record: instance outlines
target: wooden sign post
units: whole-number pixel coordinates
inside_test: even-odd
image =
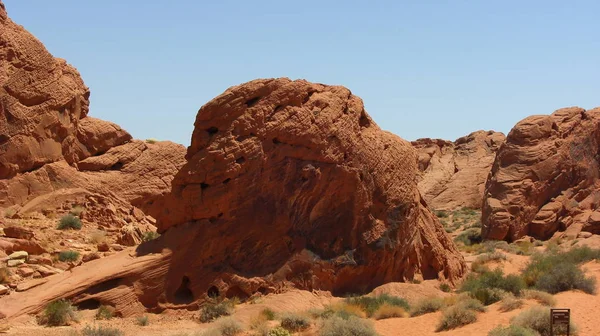
[[[565,335],[570,336],[570,309],[551,309],[551,335],[553,336],[560,335],[558,334],[560,331],[561,335]]]

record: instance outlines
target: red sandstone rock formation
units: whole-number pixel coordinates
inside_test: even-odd
[[[485,183],[500,144],[506,139],[502,133],[490,131],[477,131],[458,139],[454,142],[437,139],[419,139],[412,142],[418,153],[418,167],[421,172],[418,187],[429,206],[435,209],[444,209],[448,210],[460,207],[481,208]]]
[[[574,107],[557,110],[551,115],[531,116],[518,123],[508,135],[506,141],[499,150],[490,175],[486,184],[485,198],[482,216],[483,231],[484,238],[513,241],[527,235],[546,240],[559,230],[566,230],[575,236],[582,230],[600,234],[600,198],[598,176],[599,171],[600,117],[600,109],[586,110]]]

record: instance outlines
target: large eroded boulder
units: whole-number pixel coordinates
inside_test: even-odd
[[[476,131],[453,142],[437,139],[419,139],[412,142],[418,153],[418,167],[421,172],[418,187],[430,208],[450,210],[458,207],[481,208],[485,183],[495,158],[496,152],[505,139],[504,134],[492,131]]]
[[[202,107],[197,116],[191,145],[186,153],[187,162],[175,177],[171,193],[161,202],[155,203],[158,231],[179,230],[183,224],[190,232],[185,245],[174,251],[172,271],[167,282],[167,293],[178,288],[184,277],[195,295],[205,294],[209,287],[216,286],[222,291],[239,292],[228,279],[235,275],[263,277],[265,286],[287,281],[301,288],[319,288],[339,293],[365,291],[386,282],[408,280],[417,277],[456,280],[464,273],[463,259],[436,219],[428,210],[417,188],[416,152],[408,142],[379,128],[365,112],[362,101],[345,88],[279,78],[256,80],[231,88]],[[252,294],[249,288],[241,291],[248,295]]]
[[[598,178],[599,171],[600,117],[600,109],[586,110],[575,107],[557,110],[551,115],[540,115],[528,117],[517,124],[508,135],[506,141],[499,150],[490,175],[486,184],[485,197],[482,213],[483,238],[513,241],[527,235],[542,239],[550,238],[557,231],[569,228],[578,231],[587,231],[600,234],[600,198]]]

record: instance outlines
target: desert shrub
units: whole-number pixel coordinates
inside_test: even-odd
[[[524,328],[528,328],[537,332],[543,336],[551,336],[550,331],[551,323],[550,308],[536,306],[522,312],[511,320],[511,325],[519,326]],[[572,323],[570,327],[572,334],[575,334],[575,327]],[[555,329],[555,334],[559,334],[566,330]]]
[[[489,332],[487,336],[539,336],[539,333],[531,329],[514,325],[506,327],[498,326]]]
[[[379,320],[383,319],[401,317],[405,317],[409,315],[403,307],[396,306],[384,303],[373,313],[372,318]]]
[[[522,292],[522,297],[526,299],[536,300],[539,303],[548,306],[554,306],[556,305],[556,301],[552,294],[536,290],[526,290]]]
[[[243,329],[241,324],[236,320],[230,317],[222,319],[218,323],[217,328],[220,332],[222,336],[234,336],[242,332]]]
[[[442,283],[441,285],[440,283],[439,289],[444,292],[450,292],[451,290],[451,289],[450,285],[446,283]]]
[[[260,316],[264,317],[265,320],[270,321],[275,319],[276,315],[276,314],[272,309],[268,308],[264,308],[260,313]]]
[[[442,299],[434,297],[429,298],[425,298],[417,302],[412,308],[411,312],[411,316],[418,316],[429,313],[439,311],[444,307],[444,303]]]
[[[471,270],[477,273],[481,273],[485,272],[489,270],[485,265],[487,263],[493,261],[497,261],[508,260],[505,254],[500,252],[494,251],[496,252],[491,252],[479,255],[471,265]]]
[[[433,213],[435,213],[436,217],[441,218],[447,218],[449,217],[449,213],[447,211],[443,210],[437,210]]]
[[[11,273],[8,267],[0,267],[0,284],[2,284],[8,282],[10,279]]]
[[[475,245],[473,244],[481,243],[482,239],[481,234],[481,230],[479,229],[468,229],[458,235],[454,240],[455,242],[460,243],[461,243],[466,246]]]
[[[367,314],[370,318],[378,308],[384,304],[401,307],[408,311],[410,308],[407,301],[405,299],[393,296],[386,294],[382,294],[377,296],[364,296],[347,298],[346,303],[353,305],[359,306]]]
[[[89,237],[90,242],[94,244],[98,244],[102,243],[106,241],[106,232],[104,231],[99,230],[92,232]]]
[[[149,320],[148,316],[144,315],[145,316],[140,316],[136,318],[137,324],[140,326],[145,326],[149,325]]]
[[[154,143],[158,142],[158,140],[153,138],[148,138],[150,139],[146,139],[145,142],[149,144],[156,144]]]
[[[75,251],[67,250],[69,251],[61,251],[59,254],[58,259],[63,262],[75,261],[79,258],[80,254],[79,252]]]
[[[71,209],[69,213],[74,216],[75,216],[79,217],[83,212],[85,209],[84,207],[80,205],[76,205]]]
[[[479,300],[471,298],[468,298],[460,300],[457,304],[456,302],[456,306],[460,306],[466,309],[467,309],[479,312],[485,312],[485,308],[483,304]]]
[[[148,231],[143,234],[142,239],[145,243],[146,242],[159,238],[157,237],[160,237],[160,234],[156,232],[152,231]]]
[[[466,280],[459,291],[469,293],[471,296],[476,298],[486,305],[496,302],[502,299],[502,291],[509,292],[517,296],[520,294],[525,285],[523,281],[519,276],[513,275],[505,276],[500,268],[493,271],[487,271],[476,275],[472,274],[468,276]]]
[[[70,229],[80,230],[82,226],[81,220],[77,217],[72,215],[73,214],[70,214],[63,216],[60,220],[57,226],[57,229],[61,230],[65,230]]]
[[[469,309],[464,306],[459,304],[459,305],[452,306],[444,310],[443,314],[439,323],[435,331],[440,331],[453,329],[459,327],[469,324],[474,323],[477,319],[476,313],[474,311]]]
[[[222,316],[229,316],[233,311],[233,305],[229,302],[222,302],[218,303],[207,303],[201,307],[200,317],[200,321],[204,323],[212,321]]]
[[[335,316],[331,318],[324,320],[319,332],[319,336],[377,336],[377,334],[370,322],[356,317],[350,317],[349,319],[345,319]]]
[[[281,326],[287,330],[293,332],[301,331],[306,329],[310,327],[310,321],[307,317],[297,314],[289,313],[285,313],[281,318]]]
[[[45,308],[39,320],[40,324],[45,324],[51,326],[59,326],[68,325],[72,321],[76,321],[76,308],[68,301],[63,299],[59,299],[61,300],[54,301],[48,304]]]
[[[115,310],[112,306],[102,305],[98,308],[95,317],[98,320],[108,320],[114,317]]]
[[[530,262],[525,269],[522,275],[527,285],[551,293],[556,293],[572,289],[580,289],[587,293],[595,293],[595,278],[586,278],[577,265],[592,260],[599,259],[600,254],[600,250],[594,250],[584,246],[575,248],[565,252],[557,250],[543,254],[536,254],[532,256]]]
[[[313,310],[309,311],[310,315],[314,318],[318,318],[325,319],[329,318],[333,316],[337,316],[344,319],[347,319],[353,316],[361,318],[365,318],[366,314],[361,307],[353,304],[349,304],[345,302],[340,302],[328,306],[321,310]]]
[[[291,333],[287,330],[279,326],[268,331],[267,335],[265,336],[291,336]]]
[[[95,327],[87,326],[82,330],[82,335],[85,336],[120,336],[124,334],[118,329],[106,327],[99,326]]]
[[[505,312],[511,311],[522,307],[524,303],[523,302],[522,300],[517,298],[513,295],[511,294],[507,294],[500,302],[500,310],[501,310]]]

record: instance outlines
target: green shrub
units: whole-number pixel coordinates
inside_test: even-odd
[[[351,305],[355,305],[361,307],[370,318],[378,308],[384,304],[401,307],[408,311],[410,308],[407,301],[404,299],[386,294],[382,294],[377,296],[364,296],[347,298],[345,302]]]
[[[524,290],[522,296],[525,300],[526,299],[536,300],[539,303],[548,306],[554,306],[556,305],[556,301],[552,295],[548,293],[536,290]]]
[[[83,211],[86,209],[83,206],[77,205],[70,210],[70,214],[74,216],[79,217]]]
[[[158,142],[158,140],[153,138],[150,138],[145,140],[147,142],[145,143],[152,144],[156,144],[154,143]]]
[[[140,316],[136,318],[137,324],[140,326],[145,326],[149,325],[149,320],[148,316],[147,316],[143,315],[145,316]]]
[[[200,314],[200,321],[204,323],[212,321],[222,316],[228,316],[232,314],[233,310],[233,305],[229,302],[221,302],[219,303],[208,303],[202,306]]]
[[[142,238],[143,242],[147,242],[158,238],[159,236],[160,238],[160,234],[156,232],[152,231],[149,231],[144,233]]]
[[[82,331],[82,335],[85,336],[120,336],[124,334],[119,330],[114,328],[103,327],[101,326],[96,327],[86,326]]]
[[[447,218],[449,217],[449,213],[447,211],[443,210],[437,210],[433,213],[435,213],[436,217],[441,218]]]
[[[59,254],[58,259],[62,262],[76,261],[79,257],[80,256],[79,252],[75,251],[69,251],[71,250],[67,251],[61,251]]]
[[[476,313],[472,310],[469,309],[464,306],[459,304],[459,305],[452,306],[444,310],[443,314],[439,323],[437,327],[436,331],[440,331],[453,329],[459,327],[476,322],[477,318]]]
[[[339,317],[335,316],[334,317],[324,320],[319,332],[319,336],[377,336],[377,334],[370,322],[356,317],[351,317],[347,319],[343,319]]]
[[[464,298],[466,299],[462,299],[456,303],[456,306],[460,306],[466,309],[467,309],[479,312],[485,312],[485,308],[483,304],[479,300],[471,298]]]
[[[61,230],[65,230],[70,229],[80,230],[82,226],[81,220],[77,217],[72,215],[73,214],[70,214],[63,216],[60,220],[58,224],[57,229]]]
[[[392,318],[406,317],[409,315],[403,307],[391,305],[386,303],[384,303],[372,314],[372,318],[379,320],[383,319]]]
[[[498,261],[507,260],[506,254],[499,252],[495,251],[479,255],[471,265],[471,270],[477,273],[481,273],[485,272],[489,270],[488,268],[484,266],[487,263],[493,261]]]
[[[590,294],[594,294],[596,285],[595,278],[591,277],[585,277],[583,271],[576,265],[565,263],[560,263],[554,267],[552,271],[542,274],[538,279],[535,285],[537,289],[550,293],[555,294],[563,291],[567,291],[573,289],[578,289]]]
[[[267,336],[291,336],[291,333],[287,330],[279,326],[268,331]]]
[[[528,328],[537,332],[543,336],[551,336],[550,331],[551,323],[550,308],[537,306],[522,312],[511,320],[511,325],[519,326],[524,328]],[[575,327],[572,323],[570,327],[572,334],[576,334]],[[560,329],[555,329],[555,334],[559,334],[565,331]]]
[[[51,326],[61,326],[68,325],[72,321],[76,321],[76,308],[72,306],[70,302],[66,300],[60,299],[61,300],[54,301],[48,304],[45,308],[39,320],[40,324],[45,324]]]
[[[458,235],[454,240],[454,241],[458,243],[462,243],[463,245],[468,246],[480,243],[482,242],[481,231],[480,229],[468,229]]]
[[[506,312],[514,310],[522,307],[523,305],[524,304],[522,300],[517,298],[513,295],[511,294],[507,294],[500,302],[500,310]]]
[[[451,291],[452,290],[449,284],[445,283],[441,283],[439,287],[441,291],[446,292],[446,293]]]
[[[222,336],[234,336],[242,332],[243,330],[242,325],[236,320],[230,317],[222,319],[218,323],[217,328],[220,332]]]
[[[102,305],[98,308],[95,318],[98,320],[108,320],[114,317],[114,314],[115,310],[112,306]]]
[[[489,332],[487,336],[540,336],[537,332],[531,329],[522,327],[521,326],[511,325],[512,326],[505,327],[499,326]]]
[[[434,298],[425,298],[417,302],[412,308],[411,312],[411,316],[418,316],[429,313],[435,312],[440,310],[444,307],[444,303],[442,299],[433,297]]]
[[[310,320],[306,317],[301,315],[290,313],[286,313],[281,318],[281,327],[289,331],[294,332],[301,331],[306,329],[310,327]]]
[[[509,292],[516,296],[520,295],[521,292],[525,285],[523,281],[519,276],[513,275],[505,276],[500,268],[493,271],[487,271],[480,274],[470,274],[459,291],[469,293],[471,296],[476,298],[486,305],[496,302],[502,299],[502,292],[498,291],[499,290]]]
[[[276,315],[276,314],[272,309],[268,308],[264,308],[260,313],[261,316],[264,317],[265,320],[270,321],[275,319]]]

